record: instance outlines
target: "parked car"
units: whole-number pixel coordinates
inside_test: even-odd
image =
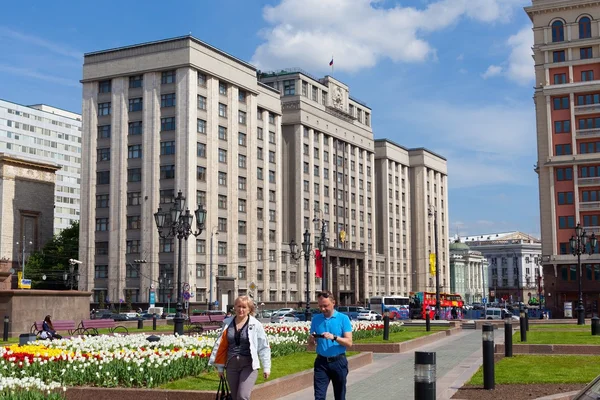
[[[299,318],[293,313],[287,313],[283,314],[276,314],[272,315],[271,319],[271,323],[295,322],[299,322]]]
[[[356,320],[360,312],[369,311],[362,307],[356,306],[337,306],[337,311],[345,314],[352,320]]]
[[[359,320],[363,320],[372,321],[381,320],[381,315],[376,312],[372,310],[366,310],[359,313],[358,314],[357,319]]]
[[[265,309],[260,312],[263,318],[270,318],[274,312],[274,310],[270,309]]]
[[[282,315],[287,313],[291,313],[295,311],[295,309],[293,308],[280,308],[272,313],[271,315],[278,314],[278,315]]]
[[[506,318],[508,316],[512,316],[510,317],[514,320],[519,320],[519,316],[518,315],[514,315],[513,313],[506,309],[496,308],[491,307],[486,309],[485,319],[490,320],[498,320]]]

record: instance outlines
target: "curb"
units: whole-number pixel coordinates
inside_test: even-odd
[[[424,336],[403,342],[395,343],[376,343],[368,344],[354,343],[350,350],[363,352],[384,353],[402,353],[413,350],[414,348],[433,343],[448,336],[453,335],[463,330],[459,327],[451,328],[445,331],[437,332],[430,335]]]

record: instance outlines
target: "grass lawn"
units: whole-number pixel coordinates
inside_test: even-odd
[[[272,380],[303,371],[312,369],[316,355],[315,352],[302,352],[275,358],[272,359],[271,375],[268,380]],[[219,378],[217,371],[213,371],[203,374],[197,377],[189,377],[174,381],[161,386],[162,389],[181,390],[195,390],[214,391],[218,390]],[[256,384],[265,383],[261,368]],[[359,353],[357,352],[347,352],[348,357]]]
[[[382,336],[373,337],[360,340],[355,340],[352,342],[361,344],[372,343],[394,343],[403,342],[420,337],[429,335],[437,332],[444,331],[449,329],[449,327],[431,326],[431,331],[427,332],[424,327],[418,327],[412,326],[410,327],[403,327],[404,330],[401,332],[390,333],[388,341],[384,341]]]
[[[530,326],[530,330],[527,334],[527,344],[579,344],[600,345],[600,336],[591,336],[591,328],[588,327],[588,330],[566,330],[556,331],[534,330],[532,331]],[[520,332],[516,332],[513,336],[513,344],[518,344],[522,343],[520,339]]]
[[[600,356],[578,355],[517,355],[513,357],[505,357],[495,365],[495,384],[523,384],[558,383],[577,383],[587,384],[600,374]],[[482,366],[466,385],[483,385],[483,379]]]
[[[582,326],[574,324],[540,324],[542,325],[534,324],[529,323],[529,330],[551,330],[555,329],[566,330],[564,329],[573,330],[583,330],[591,332],[591,327],[589,321],[588,324]],[[518,323],[512,325],[518,325]]]

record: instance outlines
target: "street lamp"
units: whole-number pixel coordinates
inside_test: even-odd
[[[571,237],[569,241],[572,255],[577,256],[578,278],[578,307],[577,305],[578,320],[577,325],[585,325],[585,311],[583,306],[582,291],[582,286],[581,255],[587,252],[590,256],[594,253],[597,243],[597,239],[594,233],[589,237],[583,228],[578,223],[575,229],[575,235]],[[587,250],[588,241],[589,239],[589,250]]]
[[[82,262],[78,260],[73,259],[69,259],[69,271],[64,273],[63,275],[63,279],[66,285],[70,286],[70,290],[73,290],[73,286],[76,285],[76,281],[78,283],[79,279],[79,275],[80,275],[78,271],[75,271],[75,264],[82,264]]]
[[[311,235],[307,229],[304,234],[304,241],[302,244],[302,250],[297,249],[297,245],[293,239],[289,242],[291,256],[294,260],[299,261],[303,254],[305,259],[306,265],[306,308],[305,313],[306,321],[310,321],[311,317],[310,310],[309,281],[310,281],[309,268],[309,263],[311,248]]]
[[[326,263],[326,252],[328,245],[328,240],[326,236],[327,223],[322,216],[318,217],[321,212],[318,208],[315,212],[315,216],[313,219],[313,223],[321,223],[321,235],[318,244],[319,249],[322,260],[322,290],[326,291],[329,289],[328,286],[327,276],[328,270]]]
[[[515,251],[513,249],[513,256],[514,254],[513,263],[513,267],[515,263],[514,263],[516,260],[516,266],[513,270],[513,272],[516,272],[517,276],[517,289],[518,293],[517,298],[519,306],[519,314],[520,314],[524,311],[523,309],[523,305],[521,299],[521,292],[522,294],[521,285],[521,274],[520,261],[521,257],[518,257]]]
[[[440,282],[439,273],[438,250],[438,240],[437,217],[437,212],[434,206],[430,205],[428,215],[434,218],[434,234],[435,256],[435,269],[436,291],[436,307],[435,318],[437,321],[440,317],[439,313],[440,311]]]
[[[206,211],[200,204],[193,215],[187,208],[184,214],[185,198],[180,190],[174,200],[174,204],[169,213],[165,212],[159,207],[154,216],[159,235],[162,239],[169,239],[175,237],[178,239],[178,263],[177,286],[177,302],[174,329],[174,333],[181,336],[184,332],[183,330],[184,318],[182,314],[183,310],[181,298],[182,296],[181,278],[182,272],[182,243],[183,239],[187,240],[190,235],[198,236],[203,232],[206,215]],[[194,214],[196,217],[196,231],[193,230],[192,225]]]

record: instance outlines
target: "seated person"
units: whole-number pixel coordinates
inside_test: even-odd
[[[40,335],[43,339],[62,339],[62,336],[56,333],[56,331],[54,330],[50,315],[47,315],[44,320],[42,327],[42,331]]]

